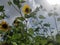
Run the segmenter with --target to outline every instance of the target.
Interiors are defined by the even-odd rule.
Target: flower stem
[[[12,0],[9,0],[16,11],[20,13],[22,17],[21,8],[18,10],[11,1]],[[19,12],[19,10],[20,10],[20,11]]]
[[[53,16],[55,21],[56,29],[58,34],[58,28],[55,16]]]

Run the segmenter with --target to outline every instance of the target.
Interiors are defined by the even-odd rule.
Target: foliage
[[[37,25],[40,25],[35,28],[30,28],[27,25],[28,24],[28,19],[30,19],[30,18],[34,18],[34,19],[37,18],[36,16],[38,11],[40,11],[40,9],[43,9],[43,6],[42,5],[39,7],[36,8],[34,11],[32,11],[32,8],[30,13],[28,13],[29,10],[27,9],[25,11],[27,11],[27,13],[25,15],[22,10],[21,10],[23,6],[22,4],[23,4],[26,2],[25,0],[13,0],[13,2],[11,2],[10,0],[7,2],[9,4],[10,7],[12,5],[16,9],[16,11],[18,11],[20,15],[20,17],[16,17],[15,20],[13,21],[12,26],[11,25],[9,25],[9,28],[8,31],[5,30],[6,32],[4,32],[0,29],[1,30],[0,32],[2,36],[1,36],[2,37],[3,41],[1,41],[0,45],[57,45],[58,44],[59,45],[60,44],[60,38],[59,39],[60,35],[56,35],[56,41],[54,40],[54,38],[52,34],[53,32],[51,30],[53,27],[51,28],[51,24],[47,22],[47,23],[44,23],[44,21],[43,20],[47,18],[42,15],[39,15],[39,17],[38,18],[40,19]],[[5,17],[7,17],[4,11],[4,6],[0,6],[0,11],[2,14],[0,15],[0,20],[5,19]],[[49,16],[52,16],[52,15],[59,15],[56,12],[52,13],[50,12],[50,13],[48,13]],[[49,34],[48,34],[48,30],[50,31],[51,34],[50,34],[51,36],[49,36]],[[15,6],[17,6],[18,10],[16,8]],[[60,20],[60,18],[57,19]],[[41,19],[43,19],[42,21]],[[46,35],[48,36],[46,37]],[[0,25],[2,25],[0,24]],[[40,32],[42,32],[40,33]],[[23,13],[23,14],[22,14]],[[41,20],[41,21],[40,20]],[[6,25],[5,25],[6,26]],[[1,26],[0,27],[1,27]],[[4,27],[4,26],[3,26]],[[48,38],[49,37],[49,38]]]

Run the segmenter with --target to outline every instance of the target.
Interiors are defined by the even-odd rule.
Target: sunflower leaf
[[[34,32],[32,28],[29,28],[28,32],[29,30],[29,34],[32,34],[30,35],[34,34]]]
[[[26,19],[22,17],[18,17],[15,19],[18,19],[22,21],[24,21]]]
[[[58,33],[56,36],[56,40],[59,44],[60,42],[60,35]]]
[[[51,25],[46,23],[45,22],[44,26],[49,27]]]
[[[8,1],[9,6],[13,5],[12,4],[11,1]]]
[[[40,19],[44,19],[46,18],[42,15],[40,15],[39,17]]]
[[[16,6],[17,5],[18,8],[22,7],[21,6],[20,2],[18,1],[20,0],[13,0],[13,2]]]
[[[19,0],[13,0],[13,2],[15,5],[19,5]]]
[[[60,17],[56,19],[58,20],[56,21],[60,21]]]
[[[48,16],[52,16],[54,14],[52,13],[48,13]]]
[[[4,11],[4,6],[0,6],[0,12]]]
[[[24,3],[26,1],[22,0],[18,0],[21,2],[19,3]]]

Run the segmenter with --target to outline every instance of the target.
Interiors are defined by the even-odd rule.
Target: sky
[[[29,4],[31,6],[32,10],[35,10],[36,9],[36,7],[39,7],[40,5],[43,5],[43,8],[45,8],[47,11],[43,11],[43,10],[41,10],[37,13],[37,16],[41,14],[41,15],[44,15],[47,18],[44,20],[44,22],[50,22],[51,23],[51,27],[54,27],[55,28],[55,22],[54,20],[53,17],[50,17],[48,16],[48,12],[50,12],[50,10],[52,10],[54,6],[50,5],[49,2],[47,2],[47,0],[39,0],[37,1],[37,0],[27,0],[25,4]],[[5,12],[7,16],[9,16],[9,18],[6,18],[4,20],[6,20],[11,26],[15,18],[20,16],[20,14],[14,8],[13,6],[9,6],[7,2],[8,0],[0,0],[0,5],[4,5],[4,8],[6,10]],[[56,11],[60,15],[60,5],[57,6],[57,10]],[[28,23],[28,26],[31,27],[33,23],[31,23],[31,24],[29,22],[32,22],[32,20],[30,18]],[[57,22],[57,25],[58,25],[58,29],[60,29],[60,22]],[[56,29],[53,30],[54,31],[54,34],[53,35],[55,35],[57,32],[56,32]],[[56,18],[60,16],[57,16]],[[37,22],[37,20],[34,21]],[[38,19],[39,20],[39,19]],[[29,25],[30,24],[30,25]]]

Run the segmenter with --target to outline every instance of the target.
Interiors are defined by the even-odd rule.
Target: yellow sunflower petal
[[[25,14],[29,14],[31,11],[31,9],[29,5],[24,5],[22,9],[23,13]]]

